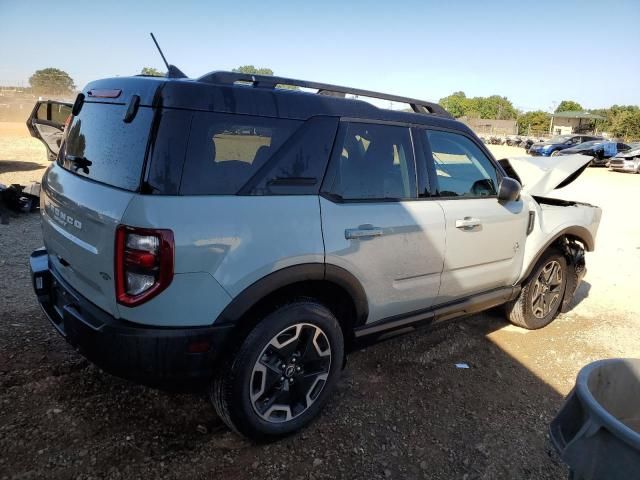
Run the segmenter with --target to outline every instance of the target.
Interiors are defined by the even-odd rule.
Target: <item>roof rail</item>
[[[377,92],[328,84],[275,76],[219,71],[215,71],[205,74],[196,80],[200,82],[231,85],[237,82],[249,83],[255,87],[274,88],[278,85],[288,85],[319,90],[318,94],[323,95],[343,97],[348,94],[409,104],[413,111],[417,113],[432,114],[453,118],[445,109],[438,104],[411,98]]]

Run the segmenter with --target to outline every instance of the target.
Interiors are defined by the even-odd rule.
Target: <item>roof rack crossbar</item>
[[[251,84],[255,87],[274,88],[278,85],[287,85],[318,90],[317,94],[339,97],[343,97],[347,94],[408,104],[415,113],[434,114],[451,118],[451,114],[438,104],[411,98],[360,89],[346,87],[310,81],[300,80],[283,77],[264,75],[259,75],[221,71],[215,71],[204,75],[196,80],[200,82],[231,85],[238,82]]]

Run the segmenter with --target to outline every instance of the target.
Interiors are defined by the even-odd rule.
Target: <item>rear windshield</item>
[[[134,119],[129,124],[123,121],[127,106],[113,104],[85,102],[78,116],[74,118],[69,128],[66,140],[58,158],[59,165],[75,174],[89,178],[95,181],[126,190],[135,191],[139,188],[149,134],[153,116],[152,108],[140,107]]]

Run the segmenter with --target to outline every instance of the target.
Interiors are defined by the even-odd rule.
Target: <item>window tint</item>
[[[427,130],[426,134],[432,152],[440,196],[449,197],[467,196],[472,197],[491,196],[497,194],[497,172],[495,167],[478,146],[465,136],[453,133]]]
[[[327,191],[344,199],[399,199],[416,198],[416,174],[410,133],[408,128],[396,126],[363,124],[364,123],[348,123],[341,126],[338,135],[338,142],[333,155],[331,169],[328,179],[331,183]]]
[[[295,195],[314,194],[318,193],[331,151],[339,122],[337,118],[327,117],[313,117],[305,122],[303,126],[296,131],[268,161],[257,174],[240,192],[255,195]]]
[[[158,112],[156,117],[157,125],[156,133],[150,146],[149,159],[146,178],[145,193],[168,195],[177,195],[182,174],[191,124],[192,112],[187,110],[175,109],[163,109]]]
[[[85,102],[78,116],[74,118],[69,128],[63,149],[60,153],[58,161],[62,167],[78,175],[87,177],[95,181],[135,192],[139,187],[153,115],[152,108],[141,107],[132,122],[126,123],[122,120],[127,107],[123,105]]]
[[[184,194],[235,194],[267,161],[271,156],[292,134],[301,123],[297,121],[240,115],[228,115],[199,112],[194,114],[180,192]]]
[[[48,106],[46,102],[44,102],[39,105],[36,115],[36,118],[42,120],[47,120],[48,116],[47,114],[47,110]]]
[[[51,105],[51,121],[55,123],[64,125],[68,117],[71,113],[72,107],[66,105],[53,103]]]
[[[71,112],[72,107],[55,102],[42,102],[39,106],[35,116],[36,119],[40,120],[49,121],[63,126]]]

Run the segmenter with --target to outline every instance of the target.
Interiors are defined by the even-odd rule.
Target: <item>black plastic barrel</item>
[[[572,479],[593,480],[640,479],[640,359],[612,359],[594,362],[584,367],[578,374],[576,385],[550,427],[550,436],[563,461],[569,465]]]

